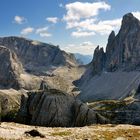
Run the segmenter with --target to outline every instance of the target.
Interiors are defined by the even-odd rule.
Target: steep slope
[[[18,90],[22,88],[29,90],[34,89],[38,89],[40,85],[41,81],[41,78],[27,73],[24,70],[22,64],[19,60],[15,52],[13,52],[9,49],[3,46],[0,46],[0,65],[1,63],[0,70],[0,89],[8,89],[12,88]]]
[[[130,13],[129,13],[125,15],[124,15],[121,28],[119,32],[115,37],[115,35],[114,31],[112,31],[108,39],[108,43],[106,48],[106,52],[103,51],[103,48],[99,48],[99,46],[95,49],[94,56],[94,57],[89,67],[85,73],[78,82],[77,82],[80,89],[81,89],[81,93],[78,98],[85,100],[83,101],[90,101],[98,99],[115,99],[122,98],[130,94],[132,90],[137,89],[138,86],[140,82],[139,80],[140,78],[140,72],[139,74],[140,65],[140,21],[136,18]]]
[[[22,64],[19,62],[15,53],[11,53],[11,51],[7,48],[3,46],[0,46],[0,84],[1,88],[12,88],[10,87],[17,89],[21,88],[20,87],[20,83],[19,81],[20,77],[20,74],[24,72],[23,71]]]

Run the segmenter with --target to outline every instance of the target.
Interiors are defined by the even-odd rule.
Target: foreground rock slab
[[[49,128],[44,127],[40,127],[25,125],[14,123],[6,123],[4,122],[0,124],[0,139],[7,139],[5,140],[14,139],[25,139],[23,140],[29,139],[27,140],[35,139],[59,140],[72,140],[70,139],[77,140],[99,140],[103,139],[104,140],[139,140],[140,138],[140,126],[124,125],[97,125],[73,128],[64,128],[58,127],[60,128],[55,128],[47,127]],[[25,132],[35,130],[42,134],[45,137],[43,138],[42,138],[38,136],[34,137],[25,133]]]

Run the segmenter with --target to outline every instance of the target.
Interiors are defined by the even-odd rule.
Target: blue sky
[[[127,13],[132,12],[136,17],[140,19],[140,0],[78,0],[80,1],[72,0],[0,0],[0,36],[23,36],[28,38],[37,40],[58,45],[63,49],[70,52],[76,53],[89,54],[93,54],[94,49],[98,45],[105,48],[107,41],[108,36],[111,30],[115,30],[116,34],[118,30],[119,30],[122,16]]]

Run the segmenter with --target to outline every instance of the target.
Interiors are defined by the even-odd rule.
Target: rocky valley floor
[[[63,128],[59,127],[57,128],[45,127],[31,126],[14,123],[10,123],[4,122],[0,124],[0,140],[7,140],[32,139],[38,139],[57,140],[139,140],[140,138],[140,126],[128,125],[95,125],[82,127],[72,128]],[[31,130],[38,130],[33,133],[30,134],[27,134],[31,132]],[[31,136],[32,134],[34,135],[38,135],[37,132],[39,132],[41,136]]]

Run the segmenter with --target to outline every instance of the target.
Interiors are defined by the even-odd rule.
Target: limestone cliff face
[[[24,72],[23,71],[22,65],[18,60],[18,59],[15,53],[10,51],[9,49],[3,46],[0,46],[0,84],[1,88],[12,88],[19,89],[20,87],[20,81],[19,83],[20,74]]]
[[[130,71],[139,69],[140,65],[140,27],[140,21],[134,17],[130,12],[129,14],[127,14],[123,17],[122,24],[121,28],[118,34],[115,36],[113,32],[111,34],[109,37],[109,38],[106,50],[106,69],[109,71],[114,71],[118,69],[128,70]]]
[[[11,51],[16,53],[19,59],[22,63],[26,71],[30,72],[34,72],[39,73],[39,71],[42,72],[47,70],[52,66],[73,66],[77,65],[77,63],[75,57],[71,54],[69,54],[65,52],[60,50],[58,46],[56,46],[39,42],[37,41],[29,40],[24,38],[18,37],[3,37],[5,38],[0,38],[0,45],[2,45],[10,49]]]

